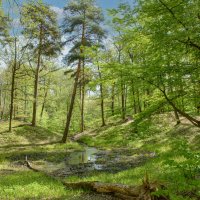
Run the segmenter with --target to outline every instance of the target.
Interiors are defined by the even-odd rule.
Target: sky
[[[67,4],[67,0],[43,0],[43,2],[49,4],[53,10],[57,13],[59,21],[61,22],[63,18],[63,9],[66,4]],[[128,2],[129,3],[133,2],[133,0],[96,0],[98,5],[102,8],[104,12],[105,18],[106,19],[107,12],[105,11],[108,10],[106,9],[117,8],[120,3]],[[19,22],[19,16],[15,16],[17,15],[15,14],[19,12],[14,11],[15,9],[13,10],[11,5],[5,2],[10,2],[6,0],[3,0],[4,4],[4,10],[8,12],[11,17],[14,18],[14,22],[13,24],[14,26],[18,26]],[[25,2],[28,2],[28,0],[16,0],[17,3],[18,1],[19,5],[21,5]],[[16,7],[17,11],[18,9]]]
[[[131,2],[131,0],[97,0],[97,3],[104,9],[110,8],[114,8],[118,6],[117,5],[121,2]],[[60,8],[63,8],[66,4],[67,1],[65,0],[43,0],[44,2]]]
[[[119,3],[127,2],[131,3],[133,1],[131,0],[96,0],[98,5],[103,8],[104,11],[106,11],[106,9],[115,8],[119,5]],[[44,0],[42,1],[50,5],[61,9],[66,5],[67,1],[67,0]],[[15,0],[21,4],[24,2],[28,2],[28,0]],[[4,0],[3,0],[4,3],[8,1]]]
[[[14,28],[11,34],[16,35],[20,35],[21,33],[19,16],[17,15],[15,9],[9,4],[5,4],[5,2],[9,2],[7,0],[3,0],[4,4],[3,3],[5,11],[7,10],[9,14],[13,19],[12,25]],[[43,2],[49,4],[52,10],[53,10],[57,13],[59,22],[62,22],[63,16],[63,9],[66,4],[67,4],[67,0],[43,0]],[[117,8],[120,3],[128,2],[129,3],[133,2],[133,0],[96,0],[98,5],[103,9],[105,16],[105,20],[106,18],[106,10],[109,9],[113,8]],[[28,2],[28,0],[16,0],[19,4],[20,5],[25,2]],[[65,48],[64,53],[65,55],[67,51],[68,53],[68,49],[66,49]],[[2,65],[2,63],[1,62],[0,65],[0,69]],[[18,13],[19,9],[16,7]],[[5,13],[7,13],[6,11]]]

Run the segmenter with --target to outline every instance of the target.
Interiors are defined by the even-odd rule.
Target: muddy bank
[[[88,173],[95,172],[104,172],[115,173],[132,168],[137,167],[143,164],[148,160],[155,157],[157,155],[153,152],[142,151],[138,149],[127,149],[123,148],[119,149],[107,150],[98,149],[90,147],[84,147],[84,150],[80,151],[65,152],[60,155],[57,153],[42,153],[44,152],[30,153],[27,152],[22,154],[18,154],[10,157],[11,165],[18,166],[23,164],[26,157],[31,161],[32,165],[43,171],[50,173],[55,176],[64,178],[68,176],[74,175],[83,176],[87,176]]]

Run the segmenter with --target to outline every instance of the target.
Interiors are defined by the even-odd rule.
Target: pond
[[[66,164],[69,165],[77,165],[89,163],[95,163],[96,159],[97,161],[97,156],[98,150],[96,148],[86,147],[84,151],[76,151],[72,152],[69,154],[67,159],[66,160]]]
[[[31,163],[32,163],[34,167],[38,169],[59,177],[66,177],[71,175],[75,175],[86,176],[91,172],[104,172],[115,173],[132,168],[134,168],[143,164],[148,160],[157,156],[154,152],[141,151],[141,149],[127,148],[121,148],[109,150],[103,150],[92,147],[84,147],[84,150],[80,151],[75,151],[63,153],[62,156],[58,153],[46,153],[42,152],[31,154],[26,153],[26,155]],[[25,157],[24,153],[10,158],[13,165],[23,165]]]
[[[67,153],[65,161],[65,166],[61,169],[55,170],[53,173],[58,176],[67,176],[76,174],[77,175],[82,175],[82,176],[86,175],[91,172],[96,171],[102,171],[112,173],[116,173],[120,171],[139,166],[139,165],[143,164],[146,160],[155,156],[156,155],[151,153],[153,152],[141,152],[136,149],[124,149],[104,150],[100,150],[95,148],[89,147],[84,147],[86,148],[82,151],[76,151],[68,153]]]

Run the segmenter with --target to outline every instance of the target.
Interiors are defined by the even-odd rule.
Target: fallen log
[[[64,184],[67,188],[76,189],[83,189],[88,190],[99,193],[108,194],[118,197],[121,199],[126,200],[169,200],[165,197],[157,197],[152,194],[152,193],[157,191],[160,187],[163,187],[159,184],[155,183],[150,183],[148,187],[144,187],[147,185],[135,186],[131,186],[120,184],[107,183],[95,182],[79,182],[77,183],[64,183]]]
[[[64,183],[65,186],[72,189],[84,189],[93,191],[99,193],[107,193],[109,194],[116,193],[133,196],[138,196],[138,191],[134,190],[137,188],[135,187],[119,184],[107,183],[103,183],[95,181],[93,182],[87,182],[69,183]]]
[[[104,194],[108,194],[119,198],[123,200],[169,200],[167,197],[161,196],[158,197],[153,194],[152,193],[157,191],[158,189],[163,188],[164,188],[164,185],[156,182],[150,183],[149,180],[147,173],[143,181],[143,184],[139,186],[132,186],[120,184],[110,183],[104,183],[96,181],[90,182],[83,182],[69,183],[59,179],[60,182],[66,187],[70,189],[82,189],[87,190],[98,193]],[[57,178],[45,172],[32,167],[30,163],[26,157],[25,165],[30,169],[36,172],[41,172],[46,174],[46,175],[58,180]]]

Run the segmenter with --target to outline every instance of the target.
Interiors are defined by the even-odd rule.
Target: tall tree
[[[184,102],[187,102],[188,106],[194,111],[192,98],[194,98],[193,90],[198,84],[198,80],[194,81],[195,74],[199,74],[199,58],[198,54],[200,49],[198,40],[199,38],[199,25],[198,27],[199,19],[198,9],[200,5],[198,0],[186,1],[156,0],[148,1],[138,0],[135,9],[128,11],[126,6],[121,6],[120,9],[114,11],[116,18],[116,20],[125,25],[122,30],[124,43],[131,44],[136,47],[134,50],[134,60],[130,66],[132,65],[130,72],[132,72],[132,76],[144,83],[146,82],[161,92],[162,95],[171,107],[179,124],[179,119],[177,113],[185,117],[196,126],[200,127],[200,121],[194,117],[185,110]]]
[[[32,120],[32,126],[36,126],[37,114],[38,89],[39,74],[42,69],[42,61],[43,57],[50,56],[56,56],[60,49],[60,34],[57,22],[56,13],[51,10],[49,6],[44,4],[40,1],[38,2],[33,2],[26,4],[22,7],[22,18],[21,20],[24,27],[23,33],[27,38],[31,38],[33,40],[28,45],[33,51],[33,57],[31,61],[36,63],[34,79],[33,109]]]
[[[85,93],[84,88],[84,67],[85,63],[84,52],[84,46],[90,46],[103,36],[104,32],[100,26],[101,21],[103,20],[102,11],[100,8],[98,8],[94,0],[71,0],[65,8],[65,16],[63,24],[63,30],[64,34],[70,35],[66,42],[72,42],[73,46],[67,58],[69,64],[78,62],[76,71],[75,76],[74,85],[69,110],[67,116],[67,120],[65,130],[63,135],[62,142],[66,142],[69,131],[70,125],[75,99],[78,84],[80,80],[80,75],[82,71],[82,86],[83,84],[82,93],[81,119],[81,131],[85,130],[84,129],[84,97]]]

